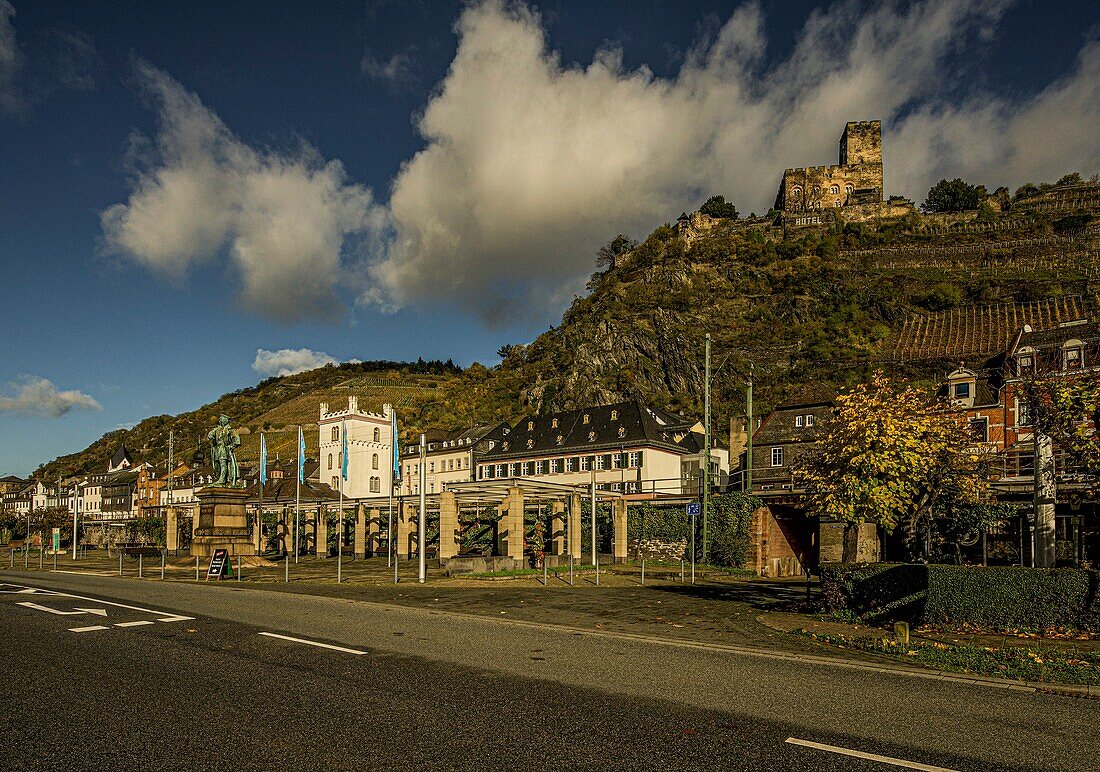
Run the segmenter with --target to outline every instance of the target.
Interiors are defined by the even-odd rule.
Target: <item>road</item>
[[[102,769],[123,765],[167,769],[284,769],[553,767],[576,769],[1021,769],[1080,770],[1094,764],[1099,750],[1100,701],[945,682],[712,646],[466,615],[423,608],[245,589],[71,574],[0,572],[0,669],[5,687],[0,715],[5,769]],[[847,753],[890,757],[890,764]]]

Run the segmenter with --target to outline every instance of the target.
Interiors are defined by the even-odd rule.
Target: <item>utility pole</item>
[[[167,505],[165,509],[165,547],[167,550],[168,542],[168,535],[167,531],[170,519],[169,512],[173,507],[174,449],[174,429],[170,429],[168,453],[168,468],[167,472],[168,478],[167,482],[168,488]],[[173,538],[174,543],[178,537],[178,532]]]
[[[752,494],[752,470],[753,438],[753,365],[750,363],[750,371],[747,385],[746,396],[746,467],[742,476],[744,493]]]
[[[426,509],[426,436],[423,432],[420,436],[420,495],[419,499],[420,507],[418,515],[418,583],[424,583],[426,578],[426,522],[427,518]]]
[[[708,552],[708,516],[709,494],[709,471],[711,451],[711,431],[710,427],[711,415],[711,400],[710,396],[711,384],[711,336],[708,332],[705,337],[705,373],[704,396],[704,456],[702,464],[702,514],[703,518],[702,531],[702,561],[706,564]]]

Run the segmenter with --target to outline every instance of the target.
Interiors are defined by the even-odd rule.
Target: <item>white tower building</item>
[[[385,499],[390,495],[393,478],[393,465],[392,406],[386,403],[381,414],[361,411],[354,396],[349,396],[346,410],[329,411],[328,403],[320,403],[319,432],[319,480],[338,491],[343,484],[344,496],[348,498],[374,498]],[[341,433],[347,430],[348,478],[345,482],[341,477],[343,437]]]

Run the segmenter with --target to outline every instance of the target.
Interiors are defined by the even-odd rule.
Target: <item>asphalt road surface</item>
[[[8,769],[411,769],[560,768],[564,769],[889,770],[1095,769],[1100,751],[1100,701],[969,685],[814,662],[629,636],[382,604],[218,586],[199,586],[62,573],[0,573],[0,706],[1,767]]]

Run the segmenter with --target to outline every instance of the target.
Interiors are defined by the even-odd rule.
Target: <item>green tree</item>
[[[725,200],[724,196],[720,195],[716,195],[709,198],[700,208],[700,212],[711,217],[722,219],[737,219],[739,214],[734,204]]]
[[[987,488],[987,459],[973,451],[964,415],[928,400],[917,388],[890,382],[882,373],[876,373],[871,381],[837,397],[833,417],[824,425],[816,450],[803,457],[792,470],[796,480],[805,487],[809,510],[823,519],[847,523],[843,560],[854,560],[856,527],[863,523],[872,523],[888,532],[904,526],[911,550],[918,544],[917,534],[933,515],[948,516],[961,505],[985,503]]]
[[[922,211],[930,213],[955,212],[974,210],[978,208],[986,196],[986,190],[984,186],[978,185],[971,185],[959,178],[950,181],[943,179],[931,188],[928,193],[925,201],[921,206]]]
[[[1094,377],[1059,374],[1034,377],[1025,382],[1023,390],[1028,409],[1029,422],[1038,430],[1050,437],[1056,448],[1065,453],[1073,473],[1085,480],[1094,490],[1100,487],[1100,437],[1095,429],[1100,426],[1100,382]]]

